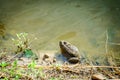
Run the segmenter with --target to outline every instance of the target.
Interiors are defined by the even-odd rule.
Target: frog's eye
[[[67,42],[62,42],[65,44],[67,44]]]

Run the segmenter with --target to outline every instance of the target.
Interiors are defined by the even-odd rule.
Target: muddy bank
[[[98,65],[91,64],[91,60],[89,64],[79,64],[81,63],[75,64],[70,64],[67,62],[62,62],[64,63],[60,64],[56,57],[51,55],[49,56],[50,53],[53,54],[53,51],[49,53],[48,53],[44,51],[45,55],[41,56],[42,57],[37,60],[35,60],[28,58],[30,59],[23,57],[19,58],[14,55],[14,56],[7,55],[3,55],[0,57],[0,61],[2,64],[0,63],[0,79],[6,79],[13,80],[11,79],[28,80],[61,80],[74,80],[72,79],[78,80],[82,79],[83,80],[95,80],[110,79],[117,80],[115,79],[120,79],[120,67],[118,67],[114,65],[111,64],[110,66],[106,65],[96,66]],[[7,62],[7,64],[4,63]]]

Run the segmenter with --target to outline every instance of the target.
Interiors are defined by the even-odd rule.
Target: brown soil
[[[51,56],[50,56],[46,54],[43,58],[39,58],[38,60],[35,60],[35,65],[31,67],[27,66],[31,64],[33,60],[27,58],[23,58],[23,57],[19,59],[17,57],[13,56],[2,55],[0,58],[0,62],[4,62],[3,61],[10,63],[8,65],[3,68],[2,66],[0,69],[1,69],[0,74],[0,80],[3,79],[8,78],[8,80],[12,80],[15,79],[15,75],[18,74],[20,75],[19,79],[16,80],[96,80],[109,79],[113,79],[115,80],[120,79],[120,67],[114,66],[105,66],[107,65],[102,66],[98,66],[86,64],[79,64],[81,63],[75,64],[71,64],[67,63],[59,64],[55,57]],[[14,66],[13,65],[15,60],[17,60],[17,65],[14,70]],[[13,68],[14,76],[13,74],[12,76],[12,72],[8,72],[12,70]],[[5,67],[5,71],[4,69]],[[48,57],[45,57],[46,56]]]

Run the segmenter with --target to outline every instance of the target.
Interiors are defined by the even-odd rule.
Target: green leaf
[[[15,76],[15,80],[20,80],[18,79],[22,76],[20,74],[16,74]]]
[[[13,67],[17,67],[17,61],[16,59],[13,63]]]
[[[10,80],[6,77],[3,79],[1,80]]]
[[[52,77],[48,80],[59,80],[61,79],[57,78]]]
[[[0,67],[2,67],[2,68],[7,66],[8,65],[6,61],[5,63],[4,61],[0,63]]]
[[[28,63],[28,68],[34,68],[36,64],[35,60],[34,62],[33,60],[29,65]]]
[[[28,49],[27,49],[23,52],[25,53],[24,56],[28,58],[32,57],[33,55],[33,54],[32,50]]]

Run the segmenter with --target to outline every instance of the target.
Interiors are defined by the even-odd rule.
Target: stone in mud
[[[53,57],[53,63],[57,62],[56,61],[55,57],[54,59]]]
[[[68,42],[64,41],[60,41],[59,44],[61,50],[61,54],[65,57],[66,57],[69,62],[72,63],[78,63],[80,61],[80,57],[78,48]]]
[[[102,74],[100,73],[96,73],[98,74],[94,74],[92,77],[92,80],[106,80],[106,77]]]
[[[46,54],[45,53],[42,60],[44,60],[50,57]]]

